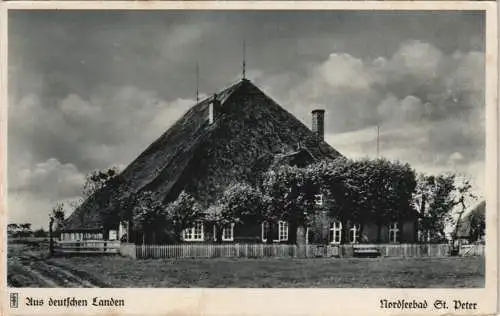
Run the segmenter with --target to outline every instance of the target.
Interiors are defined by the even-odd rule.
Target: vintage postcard
[[[493,2],[327,2],[20,2],[1,3],[2,127],[2,207],[4,274],[2,314],[214,315],[492,315],[497,313],[498,283],[498,217],[497,3]]]

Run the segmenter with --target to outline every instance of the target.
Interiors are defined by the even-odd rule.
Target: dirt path
[[[99,278],[84,271],[77,269],[72,266],[60,262],[56,259],[49,259],[48,263],[72,274],[72,275],[80,278],[91,284],[93,287],[108,288],[112,288],[113,286]]]
[[[45,287],[82,287],[89,288],[106,286],[103,283],[91,278],[87,278],[84,273],[75,273],[74,269],[61,265],[57,264],[38,255],[25,253],[9,259],[9,275],[8,280],[10,286]],[[25,275],[20,277],[20,274]]]

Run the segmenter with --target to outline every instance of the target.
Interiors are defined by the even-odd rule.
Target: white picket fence
[[[142,245],[122,244],[120,253],[125,256],[142,259],[143,258],[211,258],[215,257],[238,258],[260,258],[264,257],[285,258],[297,257],[297,253],[298,249],[296,245],[275,244],[271,245],[263,244],[189,244],[167,245]],[[319,250],[309,244],[306,248],[306,254],[311,254],[308,256],[315,256]],[[332,250],[320,250],[327,254],[334,255],[339,252]]]
[[[116,240],[112,241],[102,240],[87,240],[75,241],[64,240],[60,241],[56,241],[54,246],[54,250],[56,254],[116,254],[120,253],[121,246],[120,241]]]
[[[298,257],[298,246],[285,244],[205,244],[150,245],[120,244],[120,255],[138,259],[149,258],[213,258],[217,257],[236,258],[262,258],[266,257],[281,258],[293,258]],[[379,249],[381,257],[446,257],[450,255],[450,246],[446,244],[377,244],[372,246]],[[329,257],[352,256],[347,254],[352,252],[353,245],[314,245],[310,244],[305,246],[305,256],[309,258],[320,257]]]
[[[379,244],[375,246],[381,251],[381,255],[385,257],[445,257],[450,256],[450,245],[446,244]]]
[[[469,244],[467,245],[462,245],[460,246],[459,255],[462,256],[484,256],[485,252],[485,245],[483,244]]]

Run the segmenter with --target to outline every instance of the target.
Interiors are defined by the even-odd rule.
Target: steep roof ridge
[[[190,144],[179,149],[170,161],[162,169],[153,180],[146,184],[141,187],[138,191],[153,188],[157,185],[157,182],[161,182],[162,175],[168,172],[169,168],[178,161],[179,157],[181,157],[181,152],[189,152],[189,157],[183,157],[182,166],[184,167],[178,168],[180,171],[175,177],[177,180],[181,175],[186,166],[188,166],[194,155],[195,150],[198,144],[206,137],[210,134],[213,129],[213,126],[209,126],[205,123],[203,128],[198,129],[196,133],[192,135],[189,142],[185,142]]]
[[[153,180],[141,187],[138,191],[153,189],[157,187],[161,187],[165,174],[167,174],[171,165],[177,163],[176,159],[182,151],[190,150],[189,157],[182,157],[186,159],[182,163],[182,165],[174,175],[175,180],[170,182],[170,184],[163,189],[162,195],[164,199],[167,198],[173,188],[177,182],[188,170],[187,166],[191,164],[195,155],[198,144],[216,128],[218,119],[216,119],[212,125],[203,124],[192,137],[191,139],[196,139],[196,142],[185,142],[191,145],[180,148],[174,158],[170,160],[169,164],[165,165]],[[215,93],[216,98],[220,102],[222,106],[229,101],[236,91],[243,86],[244,83],[249,82],[254,88],[255,86],[247,79],[242,79],[218,93]],[[212,100],[213,96],[206,99],[203,101]]]
[[[163,191],[164,198],[168,195],[178,179],[180,179],[185,172],[186,167],[190,165],[196,151],[197,145],[217,127],[217,118],[212,125],[202,124],[198,130],[194,133],[190,139],[195,141],[185,142],[190,145],[180,148],[167,165],[163,167],[161,172],[157,174],[155,178],[148,183],[142,186],[138,191],[155,187],[162,182],[162,175],[168,172],[170,166],[175,163],[181,152],[189,151],[189,155],[182,163],[183,167],[179,168],[180,172],[175,174],[175,181],[171,181],[169,186],[165,188],[164,193]],[[245,80],[240,80],[235,83],[215,94],[216,98],[223,106],[238,89],[242,85]],[[213,97],[208,97],[203,101],[212,100]]]
[[[227,98],[241,85],[244,80],[237,80],[239,81],[234,81],[227,84],[225,88],[218,90],[210,95],[209,95],[197,103],[194,104],[186,113],[188,112],[195,107],[202,104],[207,103],[213,100],[213,96],[216,95],[218,101],[222,103],[226,102]],[[173,125],[178,122],[177,121],[173,124]]]
[[[240,81],[230,83],[228,87],[216,93],[217,97],[217,98],[221,103],[221,104],[225,103],[234,92],[242,85],[245,80],[238,80]]]
[[[155,140],[132,161],[128,165],[122,172],[122,174],[130,171],[129,167],[133,165],[137,165],[139,161],[152,152],[156,148],[161,145],[172,132],[172,131],[169,127],[164,133]],[[209,103],[213,98],[213,96],[209,96],[195,104],[188,110],[177,120],[171,125],[171,127],[175,126],[179,123],[186,120],[192,118],[195,113],[202,110],[203,106]],[[215,93],[217,95],[217,99],[222,103],[226,101],[228,97],[232,94],[241,83],[242,81],[235,83],[230,86]],[[165,167],[161,167],[156,169],[156,174],[151,176],[150,181],[147,181],[138,187],[135,191],[139,191],[142,187],[146,186],[148,182],[154,181],[154,179]],[[192,133],[195,134],[199,129],[203,128],[204,124],[200,124],[197,130]],[[170,164],[167,161],[164,166]]]
[[[301,120],[297,119],[295,115],[279,104],[272,98],[259,88],[247,79],[245,81],[249,83],[253,88],[257,90],[261,93],[272,102],[273,105],[288,113],[295,123],[310,131],[312,130],[304,123]],[[327,153],[323,151],[324,145],[328,146],[330,150],[339,156],[343,156],[340,153],[323,140],[318,140],[318,150],[322,153],[326,155]],[[316,155],[312,153],[308,145],[308,141],[311,141],[311,138],[305,140],[304,148],[308,150],[312,157],[316,159]],[[274,122],[278,124],[279,123],[277,119],[271,116],[271,118]]]
[[[208,102],[208,98],[198,103],[193,106],[177,120],[171,125],[171,127],[156,139],[133,160],[129,163],[127,167],[122,171],[121,175],[126,174],[129,172],[134,172],[131,168],[132,166],[137,167],[145,163],[144,158],[150,155],[158,155],[158,148],[162,148],[164,143],[167,142],[170,136],[174,131],[172,128],[176,126],[182,122],[193,118],[203,105]]]
[[[159,170],[153,178],[148,182],[137,188],[136,192],[138,192],[149,186],[159,178],[164,172],[170,166],[174,163],[181,153],[186,151],[186,147],[180,146],[176,152],[168,162],[162,167],[157,169]],[[195,146],[201,141],[203,137],[207,136],[209,134],[207,132],[213,129],[213,126],[209,126],[206,122],[199,126],[189,138],[190,141],[184,141],[185,144],[190,144],[189,147],[190,149]],[[216,99],[223,105],[230,97],[241,85],[243,81],[241,80],[230,85],[230,86],[215,93]],[[213,96],[208,96],[208,97],[196,104],[190,109],[192,109],[198,106],[212,101]],[[193,153],[192,151],[190,155],[183,164],[187,166],[192,158]],[[178,121],[172,125],[173,127]],[[191,140],[197,140],[193,142]]]
[[[145,179],[141,185],[130,189],[134,192],[139,192],[159,178],[172,163],[177,160],[180,155],[186,148],[183,146],[179,146],[178,150],[172,156],[163,166],[153,171],[154,173],[149,176],[150,180]],[[172,131],[170,128],[155,140],[132,161],[127,166],[119,175],[120,176],[127,172],[132,172],[129,167],[138,165],[140,161],[150,154],[156,148],[162,144]],[[93,197],[97,196],[102,190],[97,191],[89,198],[67,218],[64,222],[70,226],[74,222],[77,217],[81,217],[88,212],[92,212],[93,204],[95,200]],[[172,127],[184,120],[192,118],[195,113],[212,100],[213,96],[209,96],[195,104],[170,126]],[[217,98],[223,105],[228,99],[237,89],[244,82],[241,80],[230,85],[230,86],[215,93]],[[190,147],[194,146],[208,133],[202,133],[207,126],[206,122],[199,126],[193,133],[189,139],[194,139],[198,138]],[[184,166],[175,178],[177,178],[183,173],[182,169],[187,166],[193,155],[193,153],[191,153],[188,159],[183,164]]]

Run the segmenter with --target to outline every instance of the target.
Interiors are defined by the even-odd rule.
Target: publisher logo
[[[10,293],[10,308],[18,308],[19,301],[18,294],[19,293]]]

